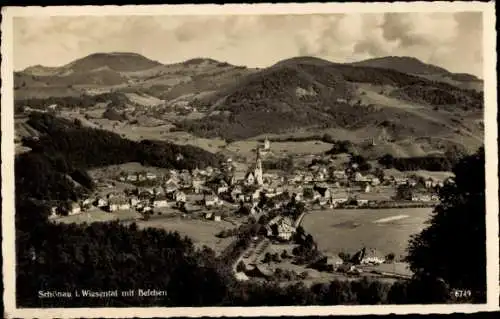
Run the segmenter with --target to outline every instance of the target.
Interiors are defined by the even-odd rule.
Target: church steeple
[[[255,180],[258,185],[262,185],[263,183],[263,174],[262,170],[261,153],[260,149],[257,149],[257,154],[255,166],[254,170],[254,174]]]

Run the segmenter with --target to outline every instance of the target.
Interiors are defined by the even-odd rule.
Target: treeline
[[[472,90],[463,90],[456,88],[450,89],[446,89],[417,85],[412,85],[410,86],[404,87],[399,90],[393,92],[392,95],[398,97],[411,100],[412,101],[420,101],[434,106],[453,105],[457,105],[466,108],[479,109],[483,107],[484,101],[483,93]]]
[[[29,108],[45,110],[48,106],[55,104],[60,108],[88,108],[93,107],[98,103],[110,103],[107,105],[119,108],[123,107],[130,102],[126,96],[121,93],[114,92],[112,93],[106,93],[94,95],[84,94],[78,97],[71,96],[40,98],[19,99],[14,101],[14,108],[15,112],[22,112],[27,105]]]
[[[401,171],[413,171],[417,170],[440,171],[451,171],[457,162],[456,158],[445,156],[437,157],[439,156],[412,157],[402,158],[397,158],[387,154],[382,157],[378,159],[378,163],[382,165],[386,168],[394,168]]]
[[[43,134],[39,139],[25,139],[23,143],[33,151],[16,156],[16,182],[20,192],[24,191],[39,199],[73,199],[79,194],[79,190],[72,187],[72,179],[78,181],[81,185],[90,186],[85,171],[90,168],[134,162],[139,162],[144,165],[166,168],[185,169],[203,168],[209,165],[217,168],[221,161],[220,157],[196,147],[175,145],[167,142],[146,140],[137,142],[125,139],[114,133],[107,131],[79,126],[78,121],[74,122],[42,113],[31,113],[28,124]]]

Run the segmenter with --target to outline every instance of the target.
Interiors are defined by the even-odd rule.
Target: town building
[[[73,215],[81,213],[81,208],[80,204],[76,202],[72,202],[70,205],[68,213],[68,215]]]

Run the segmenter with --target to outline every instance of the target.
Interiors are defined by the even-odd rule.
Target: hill
[[[391,56],[389,57],[375,58],[357,62],[351,63],[352,66],[371,67],[389,69],[395,70],[403,73],[414,74],[446,74],[451,73],[443,68],[433,65],[425,63],[416,58],[412,57],[407,57]]]
[[[351,63],[352,66],[382,68],[395,70],[404,73],[420,76],[430,80],[447,83],[460,88],[467,89],[472,89],[482,91],[482,80],[475,76],[470,74],[460,73],[453,73],[443,68],[430,64],[425,63],[413,57],[405,57],[392,56],[388,57],[377,58]]]
[[[273,134],[289,133],[302,128],[308,128],[312,131],[335,129],[348,130],[354,139],[358,133],[370,132],[366,138],[386,135],[383,139],[387,143],[429,136],[439,136],[454,139],[460,134],[470,136],[479,143],[483,137],[476,127],[473,133],[457,132],[456,123],[452,122],[453,112],[461,113],[463,118],[479,116],[482,111],[482,94],[474,91],[461,89],[446,83],[432,81],[412,74],[403,73],[395,70],[334,63],[325,60],[309,57],[300,57],[282,61],[270,67],[247,75],[204,99],[199,104],[209,106],[209,114],[203,119],[178,122],[180,128],[205,137],[219,137],[231,139],[247,139],[264,133]]]
[[[137,53],[119,52],[114,52],[110,53],[96,53],[76,60],[60,67],[46,67],[39,65],[27,68],[22,71],[25,73],[35,75],[58,75],[63,76],[69,73],[83,73],[105,68],[118,72],[130,72],[150,69],[161,65],[161,63],[156,61],[151,60]]]
[[[163,118],[176,125],[176,130],[183,130],[200,137],[243,140],[269,134],[330,134],[339,139],[350,139],[367,152],[366,140],[373,139],[378,143],[368,151],[375,154],[392,150],[395,156],[399,154],[421,155],[427,152],[441,153],[451,146],[474,150],[482,143],[484,129],[480,124],[483,108],[482,83],[470,75],[452,73],[442,68],[424,63],[414,58],[402,57],[390,57],[345,64],[337,63],[313,57],[299,57],[283,60],[267,68],[255,69],[238,66],[208,58],[195,58],[182,62],[164,65],[135,54],[94,54],[57,69],[35,66],[27,71],[58,74],[44,76],[16,73],[16,102],[30,105],[23,96],[44,96],[31,103],[45,106],[47,92],[54,97],[70,93],[74,99],[85,99],[81,104],[92,107],[95,97],[106,96],[105,100],[113,100],[113,108],[125,110],[129,106],[139,106],[142,115]],[[125,65],[134,60],[133,66]]]

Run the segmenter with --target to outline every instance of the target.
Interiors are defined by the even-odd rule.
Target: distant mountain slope
[[[128,72],[151,69],[152,68],[161,65],[161,63],[149,59],[137,53],[117,52],[110,53],[96,53],[76,60],[60,67],[46,67],[38,65],[38,66],[27,68],[22,72],[37,75],[34,73],[47,73],[52,72],[52,75],[62,75],[67,72],[75,73],[92,71],[97,69],[106,68],[113,71],[120,72]]]
[[[377,58],[351,63],[352,66],[382,68],[395,70],[404,73],[416,75],[435,81],[443,82],[462,88],[469,89],[482,90],[482,80],[475,76],[470,74],[460,73],[453,73],[443,68],[430,64],[425,63],[413,57],[405,57],[391,56],[387,57]]]
[[[382,122],[387,119],[391,120],[408,113],[405,109],[406,101],[415,102],[423,113],[432,112],[432,108],[425,108],[426,105],[455,105],[466,102],[468,107],[482,108],[481,101],[482,96],[473,92],[459,89],[448,84],[430,81],[426,79],[392,70],[332,63],[324,60],[307,57],[286,60],[242,78],[229,86],[208,97],[203,103],[210,106],[211,116],[204,119],[181,123],[182,127],[205,136],[228,136],[232,138],[246,138],[263,133],[277,133],[306,126],[357,128]],[[366,105],[359,103],[365,93],[360,93],[358,89],[363,84],[371,84],[371,90],[387,97],[396,97],[405,101],[399,106],[389,106],[383,103]],[[422,98],[419,97],[418,92],[430,92]],[[410,116],[415,117],[418,112],[413,111]],[[421,115],[429,123],[428,115]],[[431,98],[437,95],[437,102]],[[415,128],[409,121],[409,128]]]
[[[451,73],[443,68],[433,65],[424,63],[416,58],[412,57],[407,57],[389,56],[391,57],[386,57],[370,59],[362,61],[351,63],[351,65],[355,66],[368,67],[372,67],[388,69],[392,69],[403,73],[414,74],[446,74]]]

